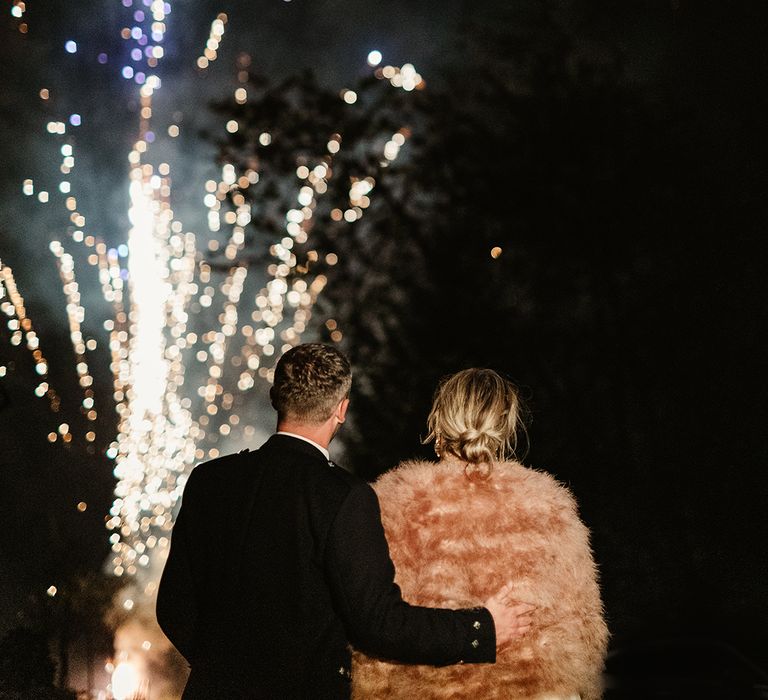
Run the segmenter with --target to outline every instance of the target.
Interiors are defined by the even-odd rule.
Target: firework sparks
[[[315,210],[334,173],[334,159],[341,151],[342,135],[330,134],[325,155],[296,169],[296,204],[285,213],[285,234],[268,248],[274,262],[267,266],[268,281],[254,296],[249,316],[240,310],[249,268],[236,262],[254,212],[242,192],[260,182],[255,167],[238,174],[232,164],[224,163],[219,181],[208,180],[204,199],[211,233],[230,227],[221,253],[232,265],[217,286],[212,269],[199,255],[194,234],[182,234],[182,225],[172,217],[170,165],[153,166],[149,157],[155,135],[152,129],[153,96],[162,83],[152,71],[158,65],[170,4],[153,0],[149,12],[133,11],[134,26],[122,29],[122,36],[132,44],[133,67],[120,73],[137,84],[141,106],[138,138],[129,154],[129,230],[127,244],[111,250],[97,237],[84,231],[86,224],[69,180],[62,181],[61,189],[73,228],[67,234],[88,249],[87,263],[98,268],[103,297],[112,305],[114,317],[106,321],[119,429],[105,452],[115,461],[116,496],[107,525],[112,531],[112,569],[118,577],[151,570],[155,550],[163,557],[174,509],[193,461],[219,455],[218,447],[202,448],[202,442],[230,436],[237,426],[247,436],[255,432],[234,413],[234,395],[222,388],[228,362],[239,369],[237,390],[244,393],[255,386],[257,376],[271,382],[271,362],[265,361],[299,342],[328,278],[321,274],[309,279],[306,273],[320,255],[309,249],[301,265],[294,246],[306,243],[314,225]],[[98,417],[86,351],[95,350],[96,340],[83,337],[82,326],[85,315],[72,257],[58,240],[49,246],[57,258],[80,385],[83,390],[82,410],[90,422]],[[377,181],[371,176],[350,180],[347,208],[330,210],[330,219],[350,223],[362,219]],[[197,421],[193,418],[192,401],[180,393],[190,356],[205,365],[207,379],[196,391],[203,404]],[[423,87],[423,80],[411,65],[376,67],[376,76],[406,90]],[[190,303],[209,309],[219,296],[224,302],[217,325],[199,334],[188,329]],[[401,128],[384,145],[380,163],[383,168],[396,159],[410,132]],[[24,319],[23,300],[2,307],[12,318],[13,342],[18,344]],[[69,179],[75,166],[73,143],[62,144],[60,171]],[[222,13],[212,23],[209,52],[217,50],[227,18]],[[33,330],[27,332],[28,347],[34,351],[39,374],[48,372]],[[60,399],[46,382],[36,390],[48,396],[55,411]],[[67,134],[64,122],[49,122],[47,130],[53,137]],[[49,434],[49,438],[72,441],[69,425]],[[351,90],[341,90],[340,97],[346,104],[355,104],[358,96]],[[5,287],[18,297],[9,267],[5,269]],[[23,192],[30,197],[36,191],[32,178],[23,182]],[[265,130],[258,139],[262,148],[272,144],[272,135]],[[235,89],[235,101],[242,104],[247,98],[245,87]],[[220,250],[219,240],[210,238],[207,248],[213,254]],[[330,335],[336,342],[343,336],[335,324]],[[338,258],[330,252],[324,262],[333,266]],[[242,55],[239,68],[247,68],[251,58]],[[95,442],[95,431],[87,430],[86,441]],[[50,100],[50,92],[44,88],[40,97]],[[154,573],[144,583],[152,589]],[[218,429],[209,429],[217,415]]]
[[[317,250],[296,253],[307,242],[315,224],[317,206],[334,175],[335,159],[342,150],[342,134],[329,134],[325,152],[296,162],[295,201],[282,215],[284,226],[270,246],[265,280],[239,259],[254,212],[244,192],[261,181],[257,165],[238,172],[233,164],[224,163],[219,178],[204,184],[208,227],[212,235],[205,246],[207,255],[219,255],[226,261],[223,273],[204,258],[194,233],[184,232],[171,207],[171,166],[151,160],[157,133],[179,136],[179,125],[171,124],[158,133],[153,128],[153,96],[163,86],[155,70],[165,54],[162,47],[171,3],[155,0],[134,9],[132,0],[121,0],[132,21],[120,31],[132,61],[118,69],[123,78],[136,86],[139,108],[138,134],[128,157],[129,232],[125,243],[113,249],[91,231],[76,196],[75,145],[70,132],[83,121],[79,113],[47,122],[49,138],[60,140],[59,184],[50,192],[28,177],[21,191],[45,204],[60,192],[69,222],[65,235],[83,248],[88,265],[96,269],[101,292],[113,311],[106,323],[114,404],[118,417],[118,434],[103,445],[118,480],[108,522],[112,573],[131,582],[120,595],[120,609],[133,614],[150,606],[167,553],[174,512],[194,461],[219,456],[219,439],[251,438],[256,431],[238,416],[236,397],[262,381],[272,381],[274,359],[300,341],[311,319],[313,307],[328,281],[324,274],[310,275],[308,270],[321,259]],[[98,415],[88,353],[97,350],[97,341],[84,335],[85,310],[75,269],[77,260],[63,243],[55,239],[49,246],[57,261],[82,399],[79,407],[91,425]],[[9,267],[0,264],[0,309],[7,317],[13,346],[26,342],[41,380],[34,393],[48,398],[52,411],[59,411],[60,399],[47,380],[48,366]],[[375,177],[352,178],[345,206],[330,210],[331,221],[352,223],[363,217],[376,187]],[[409,63],[401,67],[376,68],[376,76],[407,91],[422,88],[423,80]],[[216,58],[228,18],[222,13],[214,20],[198,69],[206,69]],[[409,134],[402,129],[389,137],[378,160],[383,168],[396,159]],[[136,669],[135,657],[157,647],[152,645],[124,651],[113,684]],[[198,387],[184,389],[185,376],[195,360],[204,367],[206,376]],[[52,442],[72,443],[70,424],[58,421],[47,437]],[[240,56],[238,81],[245,84],[250,57]],[[273,132],[265,130],[258,137],[260,148],[272,146]],[[249,97],[245,86],[234,90],[235,102],[243,105]],[[348,105],[355,105],[359,95],[346,89],[339,96]],[[226,391],[225,378],[234,366],[236,390]],[[335,342],[343,337],[334,320],[327,325]],[[96,430],[89,427],[84,436],[89,446],[97,442]],[[231,134],[241,126],[234,119],[221,126]],[[53,92],[43,87],[39,97],[48,103]],[[338,262],[335,253],[328,253],[324,262],[331,266]],[[195,327],[191,321],[193,310],[203,312]],[[369,64],[376,67],[382,56],[369,55]],[[69,41],[65,50],[77,53],[77,42]]]
[[[39,397],[47,396],[52,412],[58,412],[60,408],[60,397],[47,381],[49,364],[40,347],[40,341],[33,327],[31,319],[27,315],[24,299],[18,290],[12,269],[0,261],[0,311],[8,318],[7,327],[11,332],[10,343],[14,346],[20,346],[24,341],[27,348],[31,353],[35,364],[35,371],[42,380],[35,390],[35,394]],[[57,437],[57,432],[51,432],[48,440],[55,441]],[[0,377],[5,376],[7,370],[3,365]],[[69,434],[67,429],[63,434]]]
[[[220,13],[211,25],[210,34],[203,52],[197,59],[196,64],[199,69],[206,69],[218,56],[218,52],[225,30],[225,26],[228,21],[228,16],[224,13]]]

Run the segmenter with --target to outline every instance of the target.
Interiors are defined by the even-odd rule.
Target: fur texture
[[[514,598],[537,605],[532,630],[498,655],[496,664],[458,665],[440,668],[384,662],[355,651],[353,658],[353,699],[394,698],[427,700],[453,698],[494,698],[539,700],[580,696],[584,700],[601,698],[601,674],[608,638],[587,528],[581,523],[573,495],[549,475],[512,462],[494,464],[488,481],[468,481],[461,461],[450,458],[439,463],[408,462],[382,476],[374,486],[381,504],[382,518],[404,600],[424,606],[458,608],[478,606],[510,580],[515,586]]]

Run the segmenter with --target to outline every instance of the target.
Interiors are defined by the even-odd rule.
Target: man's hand
[[[534,605],[513,600],[510,597],[513,588],[513,584],[508,584],[486,601],[485,606],[493,617],[496,630],[496,639],[497,649],[501,649],[512,641],[524,635],[529,629],[532,623],[531,615],[535,609]]]

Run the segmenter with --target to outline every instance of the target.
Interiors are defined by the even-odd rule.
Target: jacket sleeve
[[[395,569],[391,560],[380,516],[378,500],[372,488],[365,483],[354,484],[340,508],[331,527],[326,546],[326,567],[331,589],[351,642],[366,653],[395,661],[435,665],[496,662],[496,639],[493,618],[486,608],[451,610],[412,606],[402,600],[400,589],[394,582]]]
[[[193,583],[190,556],[190,536],[187,525],[187,519],[191,505],[190,500],[192,479],[191,475],[185,487],[183,502],[176,519],[173,529],[169,554],[159,585],[156,607],[156,614],[159,625],[167,637],[190,664],[193,655],[198,609]]]

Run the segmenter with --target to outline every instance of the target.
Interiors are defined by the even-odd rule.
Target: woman
[[[354,653],[353,674],[353,698],[514,698],[534,700],[594,699],[601,696],[600,676],[608,638],[587,529],[580,520],[573,495],[549,475],[504,459],[514,452],[520,405],[515,386],[490,369],[467,369],[448,378],[438,387],[428,421],[428,441],[434,440],[438,462],[407,462],[381,477],[374,486],[380,501],[383,521],[404,599],[415,604],[458,608],[476,606],[510,580],[514,583],[513,599],[537,605],[531,631],[499,653],[495,664],[436,667],[395,664]]]

